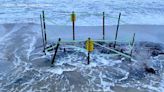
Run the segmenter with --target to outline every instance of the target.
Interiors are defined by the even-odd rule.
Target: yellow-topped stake
[[[76,14],[73,12],[72,11],[71,17],[71,21],[74,22],[76,21]]]
[[[94,49],[94,41],[89,38],[88,39],[86,42],[86,49],[89,51],[87,52],[92,52]]]

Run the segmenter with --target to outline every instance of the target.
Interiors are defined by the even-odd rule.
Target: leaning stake
[[[43,32],[43,26],[42,15],[40,13],[40,17],[41,27],[42,36],[43,42],[43,52],[45,51],[45,47],[44,36],[44,32],[43,34],[44,30]]]
[[[103,12],[103,40],[105,40],[105,12]]]
[[[42,11],[43,19],[44,30],[45,40],[45,46],[47,43],[47,39],[46,30],[45,17],[44,11]]]
[[[119,13],[119,15],[117,27],[115,36],[114,47],[115,49],[117,39],[119,26],[120,24],[121,13]]]
[[[61,39],[59,38],[57,45],[55,49],[55,52],[53,57],[52,60],[51,64],[52,64],[56,61],[55,60],[57,53],[60,43]]]

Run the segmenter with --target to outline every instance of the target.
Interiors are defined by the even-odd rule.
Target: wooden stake
[[[57,53],[60,43],[61,39],[59,38],[57,45],[55,49],[55,52],[53,57],[52,60],[51,64],[52,64],[56,61],[55,60]]]
[[[132,45],[133,45],[135,41],[135,33],[133,34],[133,38],[131,44]]]
[[[41,29],[43,42],[43,52],[45,52],[45,47],[44,36],[43,23],[42,19],[42,15],[40,13],[40,17]]]
[[[73,35],[73,40],[75,40],[75,18],[74,20],[75,16],[74,10],[72,13],[72,23]],[[73,15],[74,15],[74,16],[73,17]]]
[[[103,40],[105,40],[105,12],[103,12]]]
[[[45,17],[44,11],[42,11],[43,19],[44,32],[45,38],[45,46],[47,43],[47,37],[46,30]]]
[[[119,16],[117,26],[115,37],[114,47],[115,49],[117,39],[119,26],[120,24],[121,13],[119,13]]]
[[[132,43],[131,41],[131,46],[133,46],[135,41],[135,32],[133,35]],[[133,53],[133,49],[132,47],[130,54],[131,57]]]

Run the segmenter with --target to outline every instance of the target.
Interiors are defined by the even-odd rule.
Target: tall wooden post
[[[53,57],[52,60],[51,64],[52,64],[56,61],[55,60],[57,53],[60,43],[61,39],[59,38],[57,45],[55,49],[55,52]]]
[[[75,22],[73,22],[73,40],[75,40]]]
[[[40,17],[41,29],[42,34],[43,46],[43,52],[45,52],[45,45],[44,36],[43,23],[42,19],[42,15],[40,13]]]
[[[47,43],[47,37],[46,30],[45,17],[44,11],[42,11],[43,19],[44,32],[45,40],[45,46]]]
[[[131,46],[133,46],[135,41],[135,32],[133,35],[132,43],[131,41]],[[132,47],[130,54],[131,57],[133,53],[133,49]]]
[[[103,40],[105,40],[105,12],[103,12]]]
[[[73,40],[75,40],[75,26],[76,16],[74,10],[71,15],[72,26],[73,34]]]
[[[115,37],[114,46],[115,49],[117,39],[119,26],[120,24],[121,13],[119,13],[119,16],[117,26]]]

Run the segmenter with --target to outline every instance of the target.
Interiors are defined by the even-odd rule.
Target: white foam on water
[[[120,60],[116,60],[108,59],[104,58],[106,57],[106,55],[102,56],[104,55],[101,56],[96,54],[95,55],[94,54],[92,58],[97,58],[95,63],[99,65],[103,65],[114,66],[116,64],[122,63],[122,61]],[[110,55],[109,54],[109,56],[110,56]]]
[[[78,47],[76,46],[68,45],[65,47],[69,48],[73,48],[77,50],[78,52],[82,52],[86,54],[87,54],[87,50],[83,48]]]
[[[151,89],[152,91],[161,92],[161,91],[158,87],[154,87],[150,85],[143,84],[142,87],[145,88]]]
[[[31,79],[30,81],[20,85],[27,85],[25,86],[20,90],[18,91],[21,92],[26,92],[24,91],[29,92],[33,92],[35,91],[31,88],[33,87],[28,87],[32,84],[35,83],[35,80]],[[27,88],[28,90],[26,90]],[[30,88],[31,89],[29,89],[29,88]]]
[[[67,68],[57,67],[53,67],[45,70],[48,72],[50,72],[54,74],[59,74],[60,75],[65,71],[73,71],[77,68]]]
[[[111,92],[113,91],[109,88],[115,84],[113,83],[105,82],[103,79],[103,75],[101,71],[99,74],[100,82],[101,80],[101,85],[103,89],[103,91],[111,91]]]
[[[99,63],[104,64],[102,65],[106,65],[110,64],[110,60],[106,60],[105,58],[100,57],[97,55],[94,56],[98,58],[95,60]],[[94,58],[94,57],[93,56],[93,58]]]
[[[29,45],[29,49],[26,51],[28,51],[27,54],[28,60],[29,60],[31,52],[35,49],[35,46],[34,46],[36,42],[36,38],[34,37],[33,36],[31,41]],[[29,34],[29,38],[31,38],[30,36]]]
[[[160,85],[159,89],[160,91],[158,92],[160,92],[164,91],[164,73],[162,73],[161,77],[162,75],[162,80],[160,81]]]
[[[27,70],[32,70],[34,68],[31,68],[31,66],[32,64],[28,62],[24,62],[23,61],[22,66],[24,66],[24,72],[29,71]]]
[[[128,79],[129,75],[129,72],[127,72],[125,76],[126,77],[124,77],[118,80],[121,81]]]
[[[57,60],[57,63],[54,65],[64,65],[62,64],[67,63],[76,67],[82,68],[83,67],[89,68],[94,67],[106,65],[110,66],[114,66],[115,64],[122,63],[121,60],[109,60],[102,58],[97,55],[93,55],[93,57],[91,54],[91,58],[90,63],[89,65],[85,65],[87,64],[87,57],[85,61],[85,59],[81,61],[72,62],[72,61],[77,60],[78,60],[78,56],[74,55],[76,56],[69,56],[66,58],[61,59],[63,60]],[[94,59],[91,59],[95,57],[97,57],[97,60],[92,60]]]
[[[71,64],[71,66],[73,63],[72,64],[71,63],[72,59],[72,58],[73,57],[69,56],[65,59],[57,60],[56,65],[63,65],[65,63]]]
[[[97,63],[93,61],[94,62],[90,62],[90,64],[86,66],[87,68],[96,67],[97,65]],[[84,65],[84,67],[85,67],[85,66]]]
[[[14,53],[15,57],[15,61],[12,63],[14,63],[16,67],[20,65],[21,61],[20,56],[17,55],[17,50],[19,49],[17,49],[14,51],[15,55]]]

